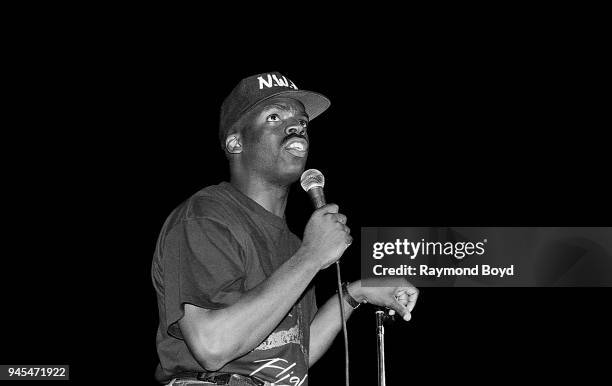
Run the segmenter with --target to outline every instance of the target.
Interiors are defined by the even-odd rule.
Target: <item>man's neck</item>
[[[242,179],[232,177],[230,183],[237,189],[260,205],[268,211],[283,219],[287,202],[289,187],[271,184],[261,180],[253,179]]]

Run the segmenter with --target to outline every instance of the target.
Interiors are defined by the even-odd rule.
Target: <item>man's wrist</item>
[[[314,259],[312,255],[304,248],[301,248],[295,253],[294,258],[296,258],[298,262],[308,268],[309,271],[314,271],[315,274],[322,268],[316,259]]]
[[[347,291],[351,297],[353,297],[356,301],[360,303],[364,303],[368,301],[365,295],[363,294],[360,281],[354,281],[356,282],[348,283],[347,286]]]

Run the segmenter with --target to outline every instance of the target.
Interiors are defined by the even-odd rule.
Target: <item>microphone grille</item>
[[[307,193],[311,189],[317,187],[323,188],[325,183],[325,179],[323,175],[319,170],[315,169],[309,169],[304,171],[300,179],[301,186]]]

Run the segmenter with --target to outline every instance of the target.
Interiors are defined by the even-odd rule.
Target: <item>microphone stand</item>
[[[377,344],[378,374],[378,386],[386,386],[385,375],[385,367],[384,344],[384,327],[385,311],[379,308],[376,312],[376,324]]]

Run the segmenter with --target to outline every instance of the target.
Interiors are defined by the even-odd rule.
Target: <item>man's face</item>
[[[242,165],[248,168],[251,174],[255,174],[270,182],[282,185],[287,185],[297,180],[304,169],[308,153],[309,142],[306,128],[309,119],[301,102],[287,97],[276,97],[263,102],[248,114],[245,121],[245,126],[242,131],[242,144],[243,148],[241,156]]]

